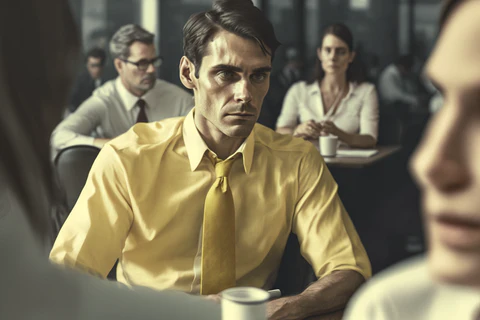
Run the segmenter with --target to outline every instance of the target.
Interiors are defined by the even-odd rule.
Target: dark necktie
[[[143,122],[148,122],[148,119],[145,111],[146,103],[143,99],[139,99],[136,104],[138,106],[139,110],[138,116],[136,122],[136,123]]]

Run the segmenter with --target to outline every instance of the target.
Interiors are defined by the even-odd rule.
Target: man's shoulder
[[[367,284],[373,288],[371,289],[378,289],[382,290],[388,288],[403,286],[407,288],[410,286],[431,286],[433,283],[428,275],[427,265],[425,256],[418,256],[399,263],[391,267],[380,273]]]
[[[346,319],[355,319],[355,314],[359,315],[367,313],[372,314],[386,313],[398,315],[400,313],[405,314],[418,310],[420,304],[426,304],[429,299],[433,296],[436,288],[428,273],[425,256],[410,259],[400,263],[380,273],[367,282],[356,294],[350,303],[349,310],[351,317]],[[365,319],[361,317],[358,319]],[[391,319],[398,319],[396,317]]]
[[[255,126],[255,142],[257,146],[268,149],[272,152],[277,152],[281,153],[290,152],[295,153],[299,155],[303,153],[307,153],[316,151],[313,144],[300,138],[296,138],[292,136],[278,133],[267,127],[257,123]]]
[[[115,80],[115,79],[106,82],[92,92],[92,97],[98,98],[104,101],[107,100],[117,97],[118,93],[116,89]]]
[[[131,128],[125,133],[113,139],[109,143],[114,149],[118,151],[122,150],[126,151],[131,150],[131,151],[158,146],[166,145],[177,137],[182,135],[183,124],[185,117],[176,117],[174,118],[169,118],[159,121],[147,123],[138,123]]]

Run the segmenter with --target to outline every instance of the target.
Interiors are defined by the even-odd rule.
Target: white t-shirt
[[[370,135],[376,139],[378,135],[378,127],[379,115],[377,94],[374,85],[366,82],[360,84],[350,83],[348,93],[340,102],[334,115],[331,108],[325,115],[319,84],[317,81],[311,84],[302,81],[296,83],[290,88],[285,97],[281,113],[277,121],[277,128],[282,127],[295,127],[299,122],[302,123],[312,120],[317,122],[329,120],[335,123],[338,128],[350,134],[360,134]]]
[[[368,281],[354,296],[347,307],[343,320],[472,320],[476,320],[480,309],[480,291],[464,287],[439,284],[434,282],[430,276],[425,258],[420,257],[411,259],[391,268]]]

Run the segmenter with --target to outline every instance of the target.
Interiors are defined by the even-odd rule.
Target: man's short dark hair
[[[85,57],[86,61],[84,62],[88,62],[88,59],[89,57],[98,58],[100,59],[100,63],[102,66],[105,64],[106,56],[106,51],[100,48],[91,48],[87,53]]]
[[[183,28],[183,42],[184,54],[195,66],[195,75],[198,79],[202,60],[206,53],[210,41],[216,33],[222,30],[228,31],[241,37],[257,41],[262,50],[266,55],[270,55],[273,61],[275,52],[280,44],[275,35],[273,27],[269,20],[265,16],[261,10],[254,6],[252,0],[219,0],[214,1],[212,9],[208,11],[197,13],[191,16]]]

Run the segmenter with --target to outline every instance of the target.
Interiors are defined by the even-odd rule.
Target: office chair
[[[54,159],[54,166],[60,189],[63,190],[65,199],[64,203],[69,212],[73,208],[85,184],[91,167],[100,150],[99,148],[88,145],[77,145],[68,147],[60,151]]]

